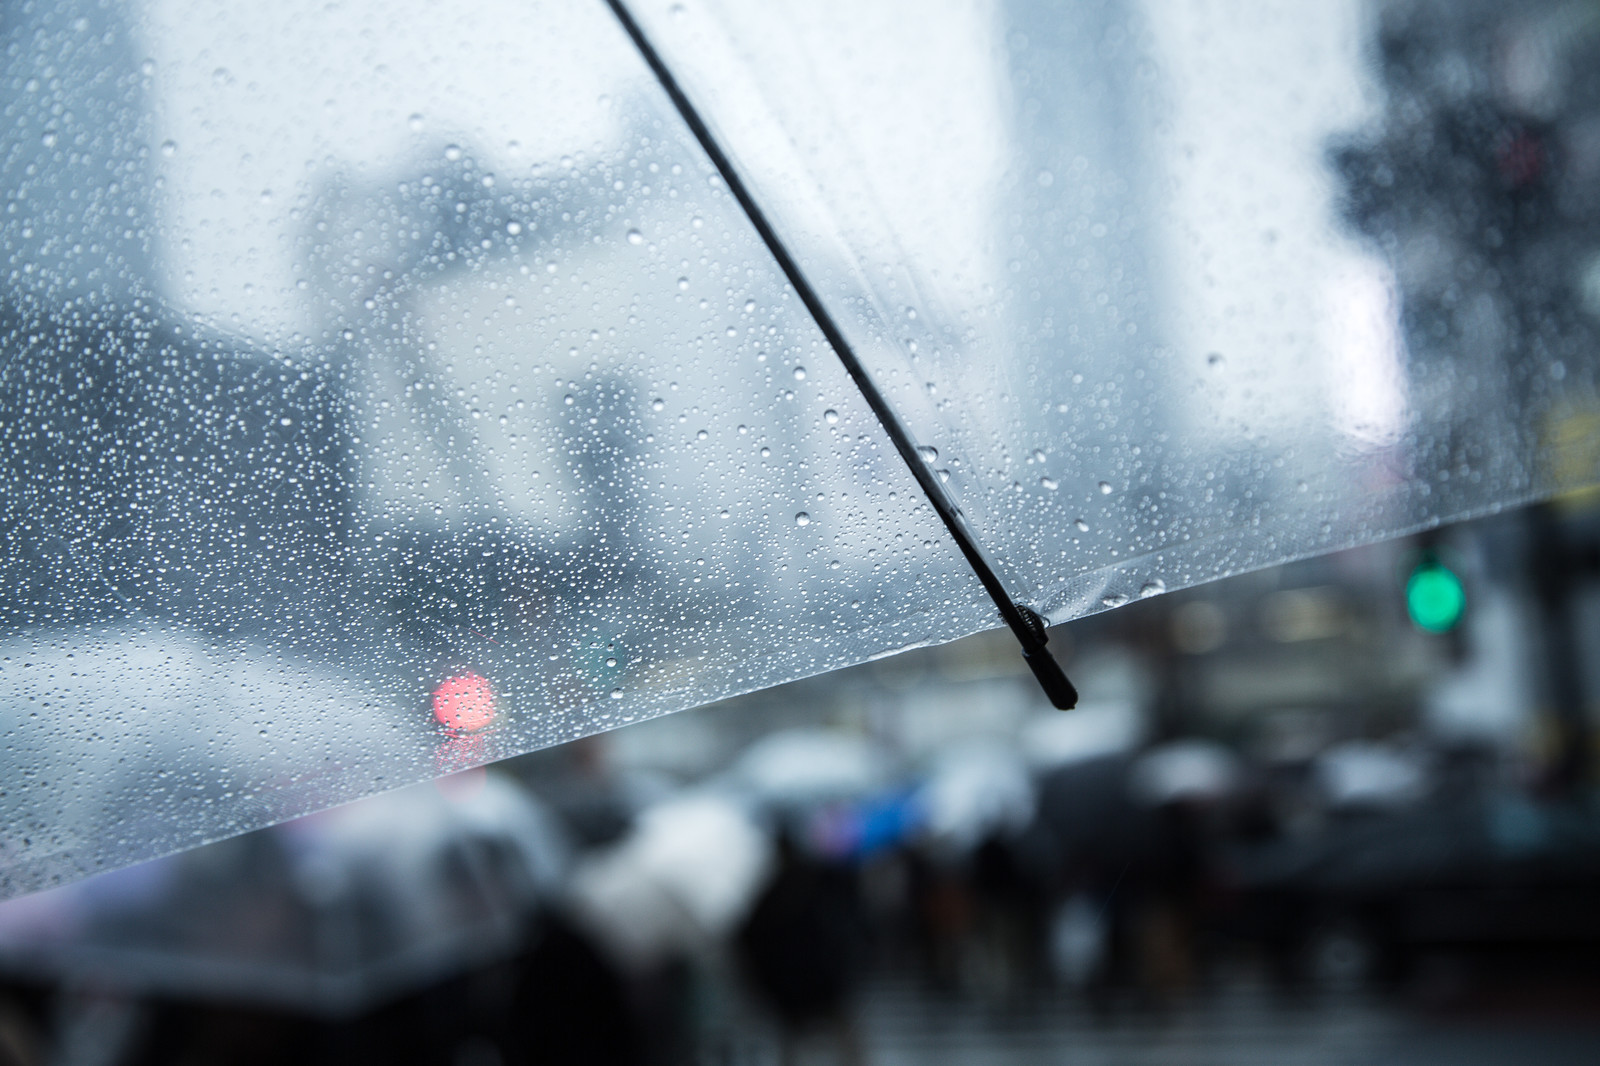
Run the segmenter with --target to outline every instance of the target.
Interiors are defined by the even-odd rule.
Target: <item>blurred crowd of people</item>
[[[0,906],[0,1061],[129,1063],[301,1061],[645,1063],[867,1061],[857,999],[876,982],[901,979],[1001,1014],[1072,996],[1100,1017],[1173,1008],[1244,967],[1290,994],[1334,984],[1430,996],[1468,995],[1475,974],[1582,967],[1600,929],[1586,902],[1600,883],[1600,824],[1583,795],[1541,796],[1492,752],[1397,738],[1310,742],[1311,730],[1248,748],[1190,736],[1155,736],[1137,703],[1092,700],[1077,712],[1022,715],[1012,731],[963,735],[913,759],[867,729],[809,724],[759,735],[723,765],[691,778],[618,763],[602,737],[441,780]]]

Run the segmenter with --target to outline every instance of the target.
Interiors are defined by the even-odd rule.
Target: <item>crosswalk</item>
[[[860,1058],[852,1060],[835,1034],[820,1034],[802,1043],[787,1060],[771,1032],[745,1031],[713,1057],[719,1066],[954,1066],[1433,1066],[1495,1066],[1536,1062],[1543,1066],[1585,1066],[1600,1061],[1600,1024],[1589,1022],[1512,1021],[1421,1017],[1370,995],[1350,992],[1287,1001],[1269,988],[1246,983],[1211,989],[1176,1008],[1094,1011],[1075,996],[1046,994],[1020,1005],[987,1006],[962,997],[934,993],[912,979],[879,978],[862,991],[855,1020]]]

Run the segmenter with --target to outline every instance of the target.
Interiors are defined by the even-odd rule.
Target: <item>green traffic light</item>
[[[1429,560],[1418,565],[1409,578],[1406,588],[1407,609],[1412,621],[1421,628],[1436,633],[1448,632],[1461,620],[1466,603],[1465,590],[1458,576],[1447,567],[1435,560]]]

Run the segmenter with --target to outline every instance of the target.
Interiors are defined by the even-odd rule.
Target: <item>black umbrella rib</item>
[[[709,128],[622,0],[605,0],[712,163],[873,412],[965,558],[1020,643],[1023,656],[1054,706],[1064,710],[1074,708],[1078,693],[1048,650],[1045,624],[1038,614],[1013,599],[972,533],[960,511],[942,485],[931,465],[923,461],[908,430],[877,386]]]

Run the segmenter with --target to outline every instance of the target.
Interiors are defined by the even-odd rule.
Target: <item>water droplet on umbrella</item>
[[[637,229],[630,229],[627,233],[627,241],[633,245],[641,245],[644,240],[642,233]]]
[[[1040,478],[1040,485],[1047,490],[1052,491],[1056,491],[1060,484],[1054,479],[1047,476]]]
[[[1139,594],[1141,598],[1149,598],[1163,593],[1167,590],[1163,581],[1159,579],[1152,579],[1141,586]]]
[[[939,454],[936,448],[926,445],[919,446],[917,450],[920,457],[926,462],[931,463],[937,460]]]
[[[796,366],[793,371],[794,378],[798,381],[806,379],[806,369],[802,366]]]
[[[1074,523],[1075,526],[1079,532],[1087,532],[1089,529],[1089,524],[1082,518],[1077,518]]]
[[[1099,490],[1102,495],[1109,495],[1113,492],[1112,487],[1109,482],[1101,481],[1098,486]]]
[[[837,411],[833,409],[829,409],[824,412],[824,418],[827,423],[831,425],[837,423],[839,419],[839,415]]]
[[[623,698],[624,694],[623,690],[620,688],[613,688],[610,692],[610,698],[615,699],[619,699]]]
[[[797,526],[806,526],[810,524],[811,518],[807,512],[801,512],[795,515],[795,522]]]

